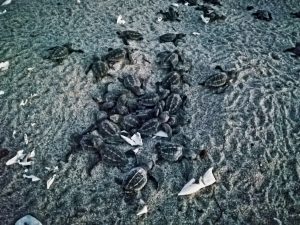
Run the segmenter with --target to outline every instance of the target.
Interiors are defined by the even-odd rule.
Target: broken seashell
[[[179,4],[175,3],[170,4],[175,7],[179,7]]]
[[[4,6],[9,4],[13,1],[11,0],[5,0],[7,1],[3,2],[1,6]]]
[[[146,205],[135,215],[139,216],[147,213],[148,211],[148,206]]]
[[[124,19],[123,21],[122,15],[119,15],[117,19],[117,24],[125,24],[126,23]]]
[[[11,165],[17,163],[18,163],[18,161],[23,159],[23,158],[27,155],[23,153],[24,151],[25,150],[21,150],[17,152],[16,156],[15,156],[6,162],[7,167],[9,165]]]
[[[7,10],[3,10],[5,11],[0,12],[0,15],[4,14],[8,11]]]
[[[185,187],[185,188],[180,191],[178,195],[181,196],[185,195],[189,195],[197,192],[204,187],[206,186],[202,183],[200,183],[198,184],[194,183],[190,185]]]
[[[143,149],[140,147],[136,148],[132,151],[136,154],[137,154]]]
[[[16,225],[25,225],[23,224],[32,225],[42,225],[42,223],[32,216],[31,215],[27,215],[23,217],[18,220],[15,224]]]
[[[198,32],[192,32],[192,34],[196,36],[200,36],[200,33]]]
[[[48,190],[53,183],[55,179],[56,175],[55,173],[50,179],[48,179],[47,184],[47,188]]]
[[[130,139],[132,138],[129,138],[123,135],[120,135],[122,139],[126,141],[126,142],[132,146],[135,146],[136,143],[132,140]]]
[[[157,137],[163,137],[168,138],[168,134],[166,132],[162,131],[158,131],[155,135],[154,133],[154,138]]]
[[[158,17],[157,20],[159,22],[161,22],[163,18],[162,17]]]
[[[26,100],[22,100],[20,104],[20,106],[25,106],[27,104],[28,100],[27,98]]]
[[[207,18],[202,15],[200,17],[202,21],[206,24],[209,23],[210,19],[211,18]]]
[[[1,90],[0,93],[0,95],[4,95],[5,92]]]
[[[21,162],[23,161],[18,161],[18,164],[24,166],[29,166],[34,164],[34,162],[32,161],[25,161]]]
[[[141,134],[138,132],[134,134],[131,138],[131,140],[132,140],[137,144],[135,145],[142,146],[143,144],[143,140],[142,142]]]
[[[0,62],[0,71],[4,71],[8,69],[9,67],[9,61],[4,61],[6,62]]]
[[[207,186],[211,185],[216,182],[216,180],[212,172],[213,168],[212,166],[211,168],[206,171],[202,178],[202,179],[200,178],[203,183],[206,187]]]
[[[26,145],[28,145],[28,143],[29,143],[27,134],[24,134],[24,140]]]
[[[40,180],[41,179],[33,175],[28,175],[30,176],[23,174],[23,177],[26,178],[31,179],[33,183],[34,182],[35,182]]]

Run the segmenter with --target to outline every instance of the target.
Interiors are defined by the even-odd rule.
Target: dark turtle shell
[[[212,88],[217,88],[223,86],[227,83],[228,79],[228,75],[225,73],[218,73],[220,74],[213,75],[208,78],[204,83],[204,86]]]
[[[104,60],[110,63],[116,63],[120,61],[125,59],[126,57],[126,50],[125,50],[121,48],[118,48],[110,50],[107,54],[102,57],[102,60]]]
[[[79,49],[78,50],[72,49],[72,44],[70,43],[68,43],[61,46],[56,46],[48,49],[49,52],[50,50],[48,58],[52,60],[60,63],[61,62],[66,58],[73,52],[83,53],[83,51]]]
[[[135,112],[135,116],[141,121],[145,121],[150,119],[154,117],[155,115],[155,110],[151,109],[145,109],[143,110],[138,110]]]
[[[157,132],[157,130],[160,124],[157,118],[152,118],[154,119],[151,119],[144,123],[139,130],[139,132],[143,135],[148,136],[152,135]]]
[[[148,107],[155,106],[158,102],[160,98],[158,94],[154,92],[150,93],[148,93],[144,95],[139,98],[139,103],[144,106]]]
[[[108,72],[109,69],[107,64],[105,62],[101,61],[94,61],[91,66],[91,69],[97,81],[106,76]]]
[[[129,114],[129,115],[124,116],[122,120],[122,127],[126,130],[131,130],[131,129],[139,127],[140,123],[140,122],[137,116]]]
[[[170,161],[176,161],[182,156],[183,152],[183,146],[182,146],[178,144],[165,142],[163,143],[157,143],[156,146],[155,146],[158,151],[159,155],[164,159]]]
[[[252,14],[255,18],[261,20],[270,21],[272,20],[272,16],[270,12],[265,10],[257,10],[256,12]]]
[[[171,52],[168,51],[158,54],[158,56],[160,59],[159,63],[161,67],[162,68],[166,69],[175,68],[176,66],[179,62],[179,56],[177,51]]]
[[[124,86],[125,87],[133,92],[134,94],[139,96],[143,94],[143,90],[141,88],[141,81],[135,76],[130,74],[125,76],[124,76],[122,80],[122,82]]]
[[[117,33],[120,37],[125,38],[129,40],[143,40],[143,38],[142,34],[136,31],[130,30],[126,30],[122,32],[117,32]]]
[[[175,71],[170,72],[165,78],[164,78],[162,82],[162,86],[165,88],[169,88],[173,85],[177,85],[180,84],[181,79],[181,75],[177,72]]]
[[[113,166],[125,166],[128,162],[128,160],[124,152],[112,145],[104,145],[104,147],[98,149],[100,152],[101,158],[103,162],[104,163]]]
[[[171,94],[170,94],[166,101],[166,103],[165,110],[169,112],[171,114],[173,114],[177,112],[182,105],[182,99],[180,95],[178,94],[173,93]]]
[[[106,136],[111,136],[116,135],[120,133],[120,129],[118,125],[106,119],[102,121],[98,124],[98,129],[99,133],[100,133]]]
[[[170,118],[169,113],[168,111],[164,111],[160,113],[159,118],[160,122],[162,123],[166,123],[169,119]]]
[[[146,184],[148,179],[147,178],[147,172],[144,168],[140,167],[136,167],[132,169],[131,169],[124,179],[123,182],[123,189],[127,191],[140,191]]]

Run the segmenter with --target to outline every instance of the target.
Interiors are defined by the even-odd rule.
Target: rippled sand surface
[[[181,22],[156,22],[159,10],[166,10],[172,1],[124,0],[83,0],[78,5],[75,0],[69,1],[40,0],[30,1],[13,0],[10,5],[0,7],[2,12],[5,8],[8,12],[0,16],[0,62],[10,60],[9,70],[0,73],[0,90],[5,92],[0,97],[0,145],[10,150],[10,154],[0,160],[0,224],[13,224],[19,218],[29,213],[35,216],[44,224],[70,224],[75,225],[110,224],[253,224],[300,224],[300,87],[300,61],[282,52],[299,41],[300,19],[293,18],[288,14],[300,10],[300,2],[296,0],[264,1],[245,1],[223,0],[223,6],[217,8],[228,17],[225,21],[205,24],[200,20],[200,12],[191,7],[179,5]],[[137,63],[112,72],[117,77],[129,71],[143,77],[150,77],[150,85],[166,75],[155,63],[157,52],[176,49],[171,43],[159,44],[157,37],[168,32],[182,32],[187,34],[186,43],[180,43],[177,48],[184,51],[186,57],[192,61],[193,68],[188,78],[193,85],[185,91],[192,103],[188,112],[193,122],[183,130],[191,138],[194,147],[208,150],[208,157],[199,161],[161,164],[165,174],[165,181],[160,191],[156,192],[153,183],[149,182],[142,193],[147,197],[149,213],[142,217],[136,217],[137,207],[125,204],[121,187],[115,183],[113,177],[123,175],[117,168],[108,167],[100,163],[92,172],[92,177],[87,176],[86,169],[96,157],[92,152],[82,152],[72,155],[66,162],[66,156],[70,149],[69,137],[72,133],[80,132],[93,123],[98,110],[90,96],[100,93],[106,80],[96,83],[92,74],[85,75],[84,71],[93,54],[102,55],[110,48],[122,47],[124,43],[116,36],[116,31],[130,29],[140,31],[144,36],[144,42],[131,42],[131,46],[137,50],[133,56]],[[217,94],[196,84],[214,73],[216,64],[237,71],[237,79],[221,94]],[[177,197],[178,193],[188,179],[199,176],[213,166],[217,183],[189,197]],[[36,151],[35,164],[29,168],[28,174],[33,174],[43,179],[35,183],[23,178],[24,169],[19,165],[5,166],[5,162],[19,150]],[[84,54],[73,54],[59,66],[43,58],[45,49],[71,41],[75,48],[84,49]],[[246,8],[250,4],[256,9],[266,9],[272,13],[273,20],[269,22],[254,19]],[[57,177],[50,189],[46,190],[46,181],[52,176],[44,167],[60,166]],[[123,26],[116,24],[117,15],[122,15],[126,22]],[[152,152],[151,143],[147,143],[144,151]],[[24,141],[24,133],[29,137],[28,146]],[[27,99],[27,105],[20,105],[21,101]],[[199,36],[191,34],[198,31]]]

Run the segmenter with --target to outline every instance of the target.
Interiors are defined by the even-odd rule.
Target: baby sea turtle
[[[172,116],[172,114],[176,114],[176,113],[182,105],[183,102],[181,96],[179,94],[173,93],[169,95],[166,101],[165,110],[166,111],[168,111]]]
[[[160,121],[156,118],[152,118],[154,119],[151,119],[147,121],[140,127],[139,132],[144,136],[150,136],[156,133],[160,125]]]
[[[150,107],[154,106],[159,102],[160,98],[158,94],[154,92],[150,92],[143,95],[144,96],[139,97],[138,101],[139,103],[140,104],[147,107]]]
[[[122,42],[126,45],[130,45],[129,44],[128,40],[132,40],[139,41],[143,40],[143,38],[142,34],[136,31],[128,30],[124,31],[121,32],[119,30],[117,33],[119,37],[124,41]]]
[[[135,95],[140,96],[144,94],[144,90],[141,88],[142,84],[140,80],[135,76],[131,74],[127,74],[129,75],[126,75],[121,78],[119,78],[119,81],[123,83],[124,87],[128,89],[134,93]]]
[[[208,88],[212,89],[216,89],[216,93],[219,93],[217,94],[224,92],[227,87],[229,86],[229,82],[235,77],[232,76],[236,74],[236,72],[234,71],[227,71],[223,70],[220,66],[218,66],[215,68],[219,70],[222,72],[213,75],[209,77],[203,82],[199,83],[199,85],[203,85]]]
[[[107,119],[105,119],[97,123],[97,128],[99,132],[99,133],[105,136],[111,136],[118,135],[120,133],[120,129],[118,125],[111,121]]]
[[[251,14],[257,19],[261,20],[268,21],[268,22],[272,20],[272,16],[270,12],[266,10],[258,10],[254,13]]]
[[[127,115],[122,118],[121,125],[126,131],[130,131],[131,130],[139,127],[140,126],[140,122],[139,118],[136,115],[130,114],[128,115]]]
[[[98,152],[99,151],[101,158],[102,162],[106,164],[112,166],[120,167],[124,167],[128,162],[128,158],[127,158],[125,153],[119,148],[113,145],[109,145],[105,144],[98,147],[97,148]]]
[[[166,77],[162,80],[163,81],[158,83],[164,88],[166,88],[170,90],[174,89],[174,87],[178,86],[182,83],[188,84],[189,86],[191,85],[189,81],[187,81],[186,77],[182,74],[184,73],[180,73],[177,71],[171,71],[171,72],[166,75]]]
[[[183,60],[178,50],[176,50],[172,52],[170,51],[165,51],[158,54],[157,56],[159,60],[159,64],[161,68],[165,69],[169,69],[174,70],[178,64],[179,62],[183,62]]]
[[[174,45],[177,46],[179,41],[183,41],[181,40],[187,35],[183,33],[167,33],[165,34],[160,36],[159,39],[160,43],[171,42],[173,42]]]
[[[71,53],[76,52],[80,53],[84,53],[84,51],[79,49],[73,49],[71,43],[67,43],[61,46],[58,46],[52,47],[48,49],[49,53],[48,57],[47,58],[60,64],[61,62],[62,64],[63,60],[67,58]]]
[[[165,12],[161,10],[159,13],[163,15],[163,20],[166,21],[176,21],[180,22],[181,20],[179,18],[179,14],[178,12],[174,7],[170,6],[168,10],[168,11]]]
[[[133,60],[131,55],[132,51],[131,49],[125,48],[118,48],[114,49],[110,48],[109,47],[108,52],[106,55],[102,56],[102,61],[106,61],[107,63],[110,68],[114,69],[114,64],[118,63],[122,63],[122,64],[121,68],[125,66],[127,64],[133,64]]]
[[[290,52],[294,54],[294,55],[291,56],[296,58],[300,57],[300,42],[297,42],[295,45],[295,47],[289,48],[283,51],[286,52]]]
[[[300,11],[293,13],[290,14],[295,18],[300,18]]]
[[[106,62],[101,61],[99,57],[97,56],[93,56],[93,62],[90,64],[85,73],[88,74],[89,71],[92,70],[93,74],[95,77],[97,81],[98,81],[108,75],[109,75],[108,72],[109,68]]]

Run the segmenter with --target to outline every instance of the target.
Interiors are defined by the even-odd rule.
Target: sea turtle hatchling
[[[84,51],[80,49],[73,49],[71,43],[67,43],[61,46],[58,46],[52,47],[48,49],[47,50],[49,54],[48,53],[47,59],[49,59],[60,64],[64,61],[63,60],[67,58],[71,53],[75,52],[80,53],[84,53]]]
[[[161,68],[166,69],[168,69],[175,70],[177,65],[180,63],[178,62],[183,62],[183,59],[179,51],[177,50],[172,51],[174,52],[168,51],[161,52],[157,54],[158,62]]]
[[[118,135],[120,133],[120,129],[118,125],[111,121],[107,119],[103,119],[103,120],[97,122],[97,129],[99,133],[107,137],[107,136],[111,136]]]
[[[171,42],[176,46],[178,45],[179,41],[180,41],[184,40],[182,39],[187,35],[183,33],[167,33],[165,34],[160,36],[159,39],[160,43]]]
[[[133,92],[135,95],[140,96],[144,94],[144,91],[141,86],[142,86],[140,79],[139,79],[135,76],[131,74],[128,74],[122,77],[123,78],[118,78],[120,82],[122,82],[125,88],[126,88]]]
[[[166,21],[176,21],[180,22],[181,20],[179,18],[179,14],[177,10],[172,6],[171,6],[167,9],[169,10],[165,12],[161,10],[160,10],[159,14],[162,14],[163,16],[163,20]]]
[[[97,56],[93,56],[93,61],[88,67],[85,73],[88,74],[89,71],[92,70],[94,77],[95,75],[96,81],[98,81],[108,75],[110,75],[108,72],[109,68],[106,62],[101,61],[99,57]]]
[[[109,67],[110,68],[114,69],[114,65],[117,63],[121,63],[121,68],[122,68],[127,64],[133,64],[133,60],[131,54],[133,50],[128,48],[118,48],[114,49],[110,48],[108,49],[108,53],[101,57],[101,60],[107,62],[107,63]]]
[[[215,89],[217,94],[224,92],[227,87],[228,87],[230,82],[234,79],[237,79],[233,76],[237,73],[234,71],[227,71],[223,70],[220,66],[216,66],[216,69],[220,70],[221,72],[210,76],[203,82],[197,83],[211,89]]]
[[[142,34],[136,31],[130,30],[127,30],[123,31],[118,31],[117,33],[118,35],[122,40],[125,45],[129,45],[129,44],[128,40],[132,40],[139,41],[143,40],[143,38]]]
[[[144,106],[149,107],[150,107],[154,106],[159,102],[160,98],[158,94],[154,92],[149,92],[145,94],[138,98],[138,103]]]
[[[183,101],[180,95],[176,93],[171,93],[173,94],[170,94],[166,100],[166,104],[164,110],[170,113],[170,115],[176,114],[178,110],[179,110],[182,105],[183,107]]]

